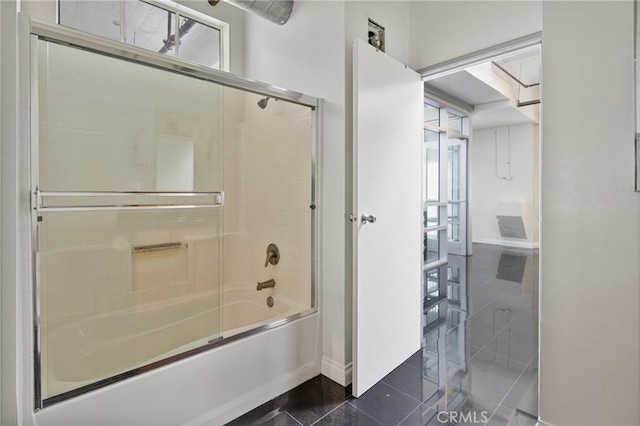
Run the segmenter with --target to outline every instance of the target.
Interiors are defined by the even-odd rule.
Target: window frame
[[[136,0],[150,5],[174,14],[176,22],[180,22],[180,18],[186,18],[191,19],[201,24],[219,31],[219,68],[207,67],[209,68],[227,72],[230,72],[229,61],[229,24],[216,18],[170,0]],[[126,24],[125,5],[128,0],[119,0],[120,6],[120,35],[119,40],[109,39],[124,44],[133,45],[125,41],[126,29]],[[65,25],[61,23],[61,0],[56,0],[56,24],[66,28],[70,28],[77,31],[86,32],[76,28]],[[172,53],[162,56],[168,56],[185,62],[194,63],[194,62],[178,57],[179,49],[172,49]],[[88,33],[96,36],[103,37],[94,33]]]

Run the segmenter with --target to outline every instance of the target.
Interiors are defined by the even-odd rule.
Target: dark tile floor
[[[448,289],[447,300],[439,303],[434,317],[432,305],[426,305],[431,312],[423,317],[425,334],[422,348],[358,399],[351,397],[351,387],[344,388],[323,376],[318,376],[268,402],[233,421],[229,425],[389,425],[418,426],[444,424],[477,424],[527,426],[536,424],[537,411],[538,255],[535,251],[480,244],[473,244],[474,254],[469,257],[449,256],[449,265],[440,269],[441,277]]]

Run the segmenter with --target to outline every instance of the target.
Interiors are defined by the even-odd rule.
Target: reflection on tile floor
[[[425,298],[423,322],[425,335],[421,349],[359,398],[352,398],[350,387],[344,388],[323,376],[318,376],[233,421],[231,425],[390,425],[417,426],[444,424],[472,425],[476,424],[525,426],[536,424],[537,413],[538,255],[532,251],[480,244],[473,244],[474,255],[469,257],[449,256],[449,264],[430,275],[435,281],[425,285]],[[447,298],[443,300],[436,295],[443,295],[446,287]]]

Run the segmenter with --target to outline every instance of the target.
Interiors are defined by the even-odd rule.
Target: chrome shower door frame
[[[33,20],[24,14],[20,14],[20,36],[19,40],[20,68],[29,72],[23,75],[20,116],[23,130],[19,145],[23,146],[26,161],[18,166],[26,168],[30,181],[22,184],[29,189],[29,194],[23,194],[21,219],[30,224],[30,232],[23,241],[30,254],[31,273],[24,287],[25,306],[30,306],[24,319],[26,329],[32,330],[33,339],[25,341],[25,352],[33,355],[33,383],[34,410],[36,411],[66,400],[220,346],[288,323],[318,312],[318,279],[320,271],[320,233],[321,221],[318,205],[320,185],[320,174],[322,100],[314,97],[221,71],[208,68],[178,59],[56,25]],[[55,211],[56,207],[42,205],[43,196],[70,196],[64,193],[39,193],[38,158],[38,77],[37,44],[41,41],[46,41],[120,59],[256,94],[286,101],[310,108],[312,116],[310,212],[311,224],[311,298],[310,308],[304,311],[226,338],[222,338],[193,349],[58,395],[43,399],[41,386],[40,301],[40,278],[38,256],[38,211]],[[224,193],[123,193],[89,194],[96,197],[109,196],[137,196],[152,195],[157,197],[190,196],[215,196],[213,205],[223,205]],[[79,205],[66,208],[74,211],[85,211],[106,207]],[[154,205],[148,208],[175,208],[175,203],[167,202]],[[133,205],[124,204],[107,208],[121,210],[139,208]],[[198,204],[194,203],[184,208],[210,207],[212,204]]]

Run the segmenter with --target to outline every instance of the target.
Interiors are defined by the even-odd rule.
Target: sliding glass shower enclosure
[[[39,23],[31,29],[31,166],[34,297],[36,407],[40,408],[225,343],[315,312],[316,237],[315,170],[318,100],[129,46]],[[277,247],[279,259],[270,259],[268,247]]]

